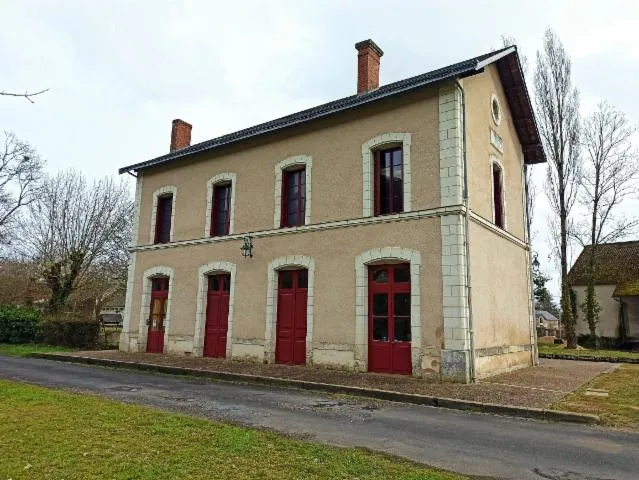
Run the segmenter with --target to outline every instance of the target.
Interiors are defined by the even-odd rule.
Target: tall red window
[[[382,150],[375,151],[375,215],[380,215],[398,213],[403,212],[403,160],[402,149],[400,146]]]
[[[493,163],[492,167],[493,183],[493,199],[494,221],[496,226],[503,229],[505,226],[504,205],[503,192],[503,177],[501,168],[497,163]]]
[[[230,220],[231,198],[231,184],[224,184],[222,185],[215,185],[213,193],[213,204],[211,224],[211,236],[222,236],[230,234]]]
[[[173,199],[173,194],[158,197],[156,214],[155,243],[166,243],[170,242],[171,222]]]
[[[296,169],[298,170],[287,171],[283,171],[281,227],[288,227],[304,225],[305,221],[306,183],[306,173],[305,169]]]

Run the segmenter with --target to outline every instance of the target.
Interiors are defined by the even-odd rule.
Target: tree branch
[[[10,92],[0,91],[0,96],[4,96],[23,97],[33,104],[36,101],[33,101],[31,97],[33,97],[44,93],[50,90],[48,88],[37,92],[14,93]]]

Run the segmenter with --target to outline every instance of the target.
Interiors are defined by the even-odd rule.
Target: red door
[[[147,347],[147,352],[152,353],[163,353],[164,341],[164,325],[167,309],[169,285],[169,278],[166,277],[152,279],[151,303],[150,308],[150,316],[147,322],[148,326]]]
[[[410,295],[410,266],[406,263],[396,265],[373,266],[369,267],[369,336],[368,367],[371,372],[385,373],[412,374],[411,356]]]
[[[276,362],[283,363],[306,364],[307,302],[307,292],[308,274],[307,270],[286,270],[279,272],[278,287],[276,346]]]
[[[230,284],[231,278],[229,274],[221,274],[208,276],[208,287],[205,330],[203,355],[206,357],[215,357],[226,358],[226,349],[228,325],[229,300]]]

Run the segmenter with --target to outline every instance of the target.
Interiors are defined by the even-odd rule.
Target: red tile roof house
[[[408,375],[463,382],[532,364],[535,360],[535,327],[531,300],[530,253],[526,228],[525,168],[545,160],[516,48],[509,47],[394,83],[378,86],[381,50],[371,39],[357,44],[357,91],[351,96],[191,146],[191,124],[174,120],[169,153],[119,170],[137,175],[134,239],[120,350],[217,357],[248,361],[304,364],[309,366]]]

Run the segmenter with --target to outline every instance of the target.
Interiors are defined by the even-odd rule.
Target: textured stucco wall
[[[469,199],[470,207],[473,211],[489,221],[493,221],[491,165],[490,156],[495,155],[503,164],[505,205],[506,230],[523,240],[525,227],[522,183],[523,169],[521,148],[497,69],[492,65],[487,67],[484,73],[464,79],[464,88],[466,97],[467,147],[469,178]],[[494,93],[499,100],[502,112],[502,119],[499,126],[493,122],[491,111],[491,97]],[[503,154],[490,143],[490,129],[494,130],[503,139]]]
[[[169,326],[169,345],[173,336],[193,337],[195,325],[199,267],[215,260],[236,263],[233,338],[244,339],[237,343],[258,344],[250,350],[259,352],[259,343],[264,341],[265,332],[268,265],[273,259],[289,255],[302,255],[313,258],[315,264],[314,293],[314,320],[313,343],[330,352],[321,352],[316,360],[330,362],[337,359],[353,358],[339,351],[355,344],[356,289],[355,274],[355,257],[365,251],[377,248],[398,247],[419,251],[421,255],[421,274],[419,292],[413,290],[413,295],[420,294],[420,314],[422,326],[421,348],[432,353],[441,347],[442,333],[441,243],[439,235],[439,219],[435,217],[422,219],[309,232],[291,233],[254,239],[254,258],[243,259],[240,253],[241,239],[208,244],[165,248],[137,252],[132,299],[131,334],[136,337],[140,320],[143,278],[141,273],[156,265],[165,265],[174,269],[171,315]],[[180,348],[188,349],[188,343],[182,343],[180,347],[171,347],[175,353],[181,353]],[[429,364],[429,368],[438,371],[438,365]]]
[[[303,155],[312,157],[312,223],[362,217],[362,144],[374,137],[390,132],[406,132],[412,135],[411,156],[412,182],[420,187],[412,189],[412,210],[439,207],[438,93],[435,88],[420,91],[359,108],[356,112],[346,112],[268,136],[223,149],[216,153],[202,154],[191,160],[176,160],[171,165],[141,172],[144,179],[141,195],[140,244],[147,244],[152,220],[152,191],[166,185],[176,185],[174,241],[203,237],[207,199],[207,180],[222,172],[236,173],[234,226],[236,233],[273,228],[275,185],[274,167],[281,161],[292,156]]]
[[[529,304],[530,300],[527,275],[527,250],[507,239],[501,237],[484,226],[470,222],[470,254],[473,322],[475,333],[475,348],[484,351],[484,357],[477,355],[477,372],[481,376],[488,370],[497,371],[509,368],[520,362],[531,364],[530,345],[530,317]],[[527,355],[516,352],[528,345]],[[515,359],[509,357],[516,353]],[[486,357],[500,357],[492,359]]]

